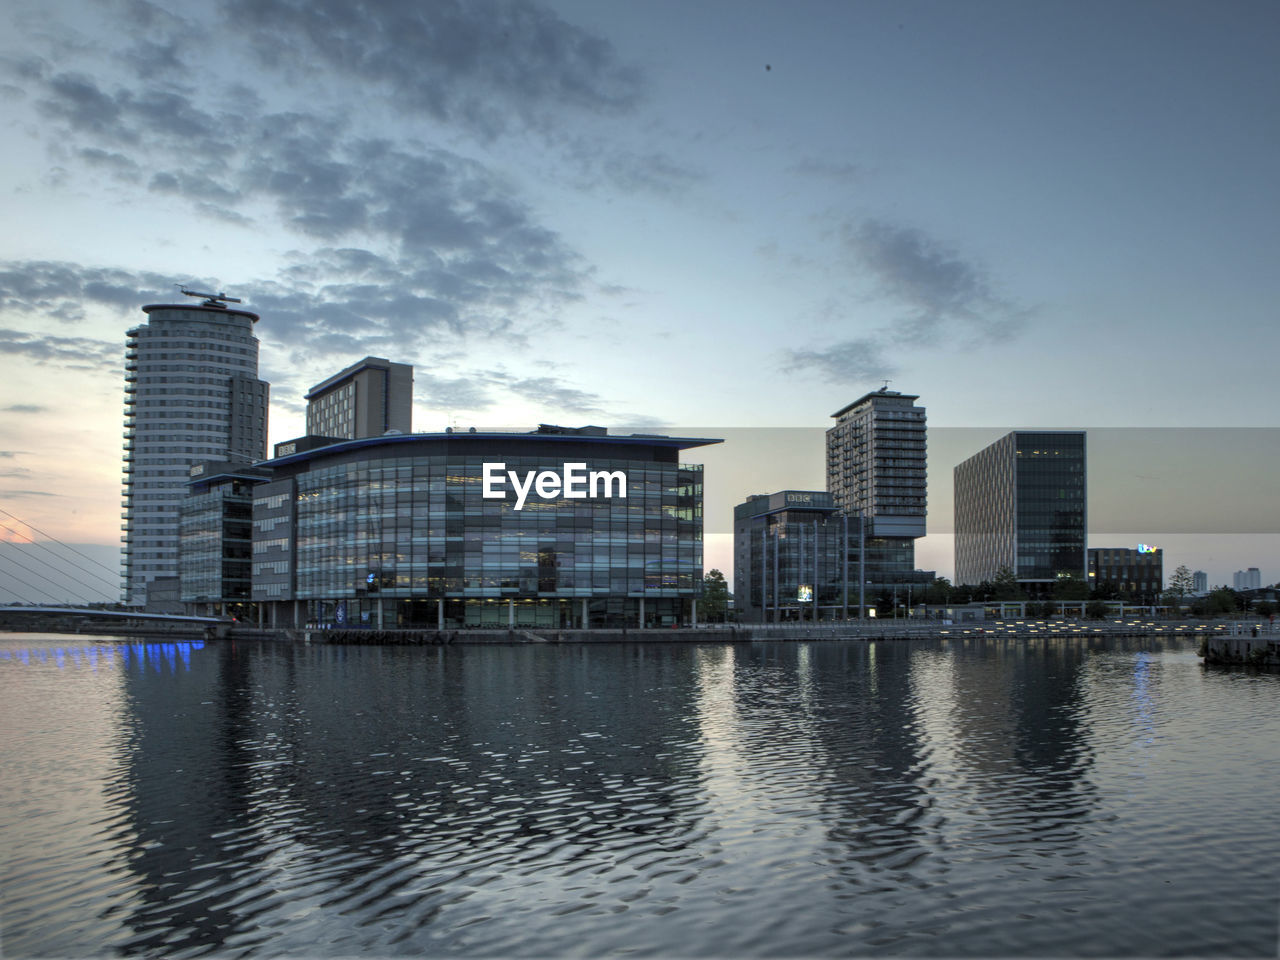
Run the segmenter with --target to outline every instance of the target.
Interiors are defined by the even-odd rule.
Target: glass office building
[[[692,620],[702,585],[702,469],[679,461],[680,451],[720,441],[643,435],[610,436],[605,429],[543,426],[533,433],[460,433],[395,435],[319,445],[279,445],[276,458],[264,464],[272,478],[254,489],[253,592],[272,624],[390,627],[498,627],[667,626]]]
[[[1086,536],[1086,439],[1084,431],[1013,431],[957,466],[954,471],[955,571],[957,584],[976,584],[993,579],[1006,566],[1021,584],[1037,592],[1052,584],[1067,578],[1087,579]]]
[[[179,580],[181,601],[192,614],[248,616],[251,597],[251,564],[253,489],[266,475],[261,469],[224,462],[203,462],[189,468],[188,492],[179,510]]]
[[[863,616],[885,593],[907,604],[914,590],[917,598],[934,579],[934,571],[914,570],[914,538],[872,536],[872,523],[859,518],[838,512],[832,493],[823,491],[784,490],[768,495],[755,495],[735,507],[734,532],[734,601],[740,622],[776,622],[794,620],[832,620]]]

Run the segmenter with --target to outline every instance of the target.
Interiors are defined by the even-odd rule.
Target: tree
[[[1054,585],[1053,595],[1056,600],[1076,601],[1085,600],[1089,598],[1089,586],[1081,577],[1073,574],[1061,579]]]
[[[1026,599],[1026,595],[1011,568],[1003,565],[997,572],[992,582],[993,591],[995,600],[1004,601],[1020,601]]]
[[[1194,578],[1192,573],[1186,565],[1182,564],[1177,567],[1171,576],[1165,593],[1180,598],[1190,595],[1194,588]]]
[[[1207,612],[1211,615],[1231,614],[1239,607],[1238,596],[1235,591],[1229,588],[1224,587],[1213,591],[1208,597]]]
[[[707,622],[724,622],[727,613],[729,594],[726,580],[723,573],[718,569],[713,568],[706,575],[703,582],[703,619]]]
[[[945,605],[952,601],[953,589],[951,582],[946,577],[938,577],[925,589],[924,600],[927,604],[938,605]]]

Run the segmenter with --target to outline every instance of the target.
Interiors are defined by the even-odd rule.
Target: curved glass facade
[[[689,618],[689,603],[700,594],[702,575],[702,469],[676,462],[677,444],[596,442],[583,438],[532,438],[528,435],[451,437],[417,435],[355,447],[343,443],[308,454],[293,468],[285,457],[272,471],[276,481],[291,473],[293,512],[286,531],[267,498],[282,496],[278,481],[258,488],[264,505],[255,515],[255,577],[287,559],[293,583],[261,600],[305,600],[307,621],[369,624],[371,611],[388,626],[446,622],[473,625],[661,625]],[[540,496],[534,487],[520,509],[508,482],[505,499],[484,498],[484,463],[498,463],[521,478],[580,462],[587,471],[624,472],[626,496],[593,497]],[[443,612],[425,601],[449,601]]]

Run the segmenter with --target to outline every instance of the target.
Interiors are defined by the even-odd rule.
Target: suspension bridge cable
[[[86,560],[103,569],[116,578],[118,587],[119,572],[73,548],[13,514],[0,508],[0,513],[15,520],[51,541],[57,543]]]
[[[7,574],[13,579],[22,584],[30,589],[35,590],[43,594],[55,603],[60,603],[64,602],[41,588],[34,585],[13,574]],[[34,602],[22,597],[23,603],[30,603]]]
[[[95,597],[95,588],[71,575],[47,560],[29,551],[12,558],[14,562],[23,567],[29,572],[40,576],[47,582],[55,582],[58,587],[68,591],[73,596],[82,592],[90,598],[86,602],[97,602],[100,598]],[[30,566],[30,562],[39,563],[53,572],[54,578],[50,578],[49,574]],[[12,541],[0,540],[0,543],[11,545],[16,549],[20,546]],[[68,589],[67,583],[74,585]]]
[[[29,537],[0,520],[0,527],[22,538],[27,542],[39,547],[52,555],[61,562],[67,563],[87,574],[110,584],[112,592],[118,592],[120,584],[118,575],[114,580],[109,580],[104,576],[86,568],[65,557],[60,556],[44,544]],[[61,574],[71,579],[69,575]]]

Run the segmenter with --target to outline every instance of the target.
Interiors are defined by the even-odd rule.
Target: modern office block
[[[850,516],[860,515],[869,519],[874,537],[924,537],[926,530],[926,410],[914,404],[919,397],[882,389],[863,396],[832,415],[837,423],[827,431],[827,490],[831,493],[835,510]]]
[[[1122,598],[1130,598],[1144,602],[1153,602],[1164,589],[1163,572],[1163,550],[1158,547],[1140,546],[1136,548],[1101,547],[1088,549],[1088,572],[1090,588],[1111,585]]]
[[[200,304],[155,304],[142,307],[148,322],[128,331],[125,363],[124,486],[123,493],[124,591],[127,604],[146,604],[148,583],[159,578],[178,578],[179,508],[185,496],[190,466],[201,461],[251,462],[265,458],[269,384],[257,378],[259,342],[252,332],[259,315],[225,305],[230,299],[220,295],[188,294],[205,298]]]
[[[832,495],[825,491],[784,490],[768,495],[755,495],[734,508],[734,605],[741,622],[769,622],[804,619],[842,619],[861,616],[884,592],[896,596],[905,604],[914,590],[918,598],[934,578],[934,572],[914,570],[914,540],[909,537],[875,537],[870,531],[871,523],[837,512]]]
[[[1206,572],[1198,570],[1193,572],[1193,593],[1198,594],[1207,594],[1209,591],[1208,576]]]
[[[993,580],[1003,567],[1012,571],[1019,582],[1039,593],[1061,579],[1087,577],[1086,536],[1087,525],[1086,438],[1083,431],[1013,431],[957,466],[954,471],[955,571],[956,583],[973,584]]]
[[[344,439],[355,439],[380,436],[392,430],[407,434],[411,432],[413,368],[411,364],[393,363],[383,358],[367,357],[313,387],[307,395],[307,431],[309,435],[320,435]]]
[[[694,619],[702,585],[702,469],[680,462],[681,451],[721,441],[646,435],[611,436],[601,427],[568,428],[545,425],[530,433],[397,434],[298,448],[263,464],[271,478],[254,488],[252,593],[273,625],[314,623],[337,627],[493,627],[666,626]]]
[[[182,602],[191,613],[199,615],[245,615],[251,595],[253,487],[267,477],[265,469],[226,462],[203,462],[190,467],[187,495],[181,504],[179,526],[180,590]]]

